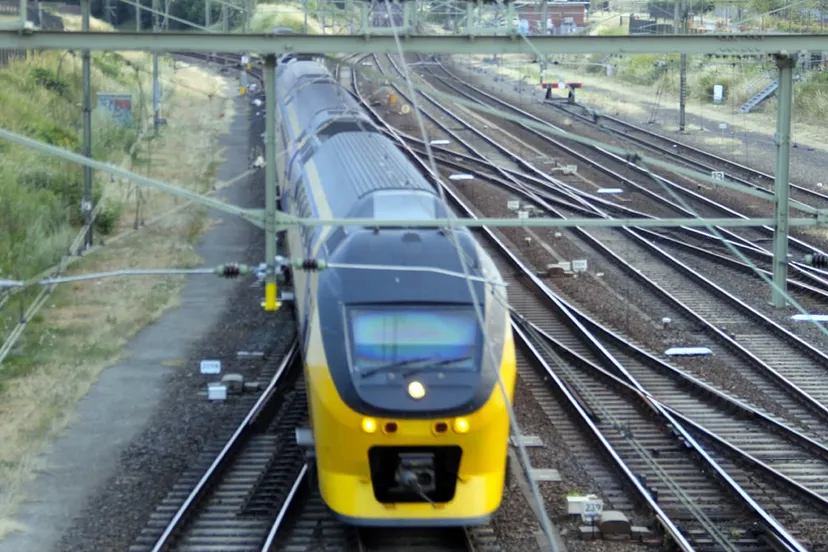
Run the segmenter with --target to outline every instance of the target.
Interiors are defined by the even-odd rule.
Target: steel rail
[[[285,519],[301,486],[305,481],[309,471],[311,468],[307,462],[302,467],[297,477],[276,516],[264,542],[261,548],[261,552],[267,552],[271,551],[275,543],[278,533],[282,530]]]
[[[531,343],[533,338],[528,337],[529,330],[554,346],[557,352],[563,353],[602,378],[610,381],[640,399],[643,405],[667,412],[718,445],[728,450],[729,454],[738,460],[746,462],[766,474],[779,485],[785,486],[813,502],[816,508],[828,508],[828,500],[808,489],[752,456],[701,425],[685,414],[660,400],[639,384],[635,378],[630,379],[626,375],[620,376],[567,350],[567,346],[557,341],[535,325],[518,317],[512,323],[517,323],[524,331],[521,337]],[[786,530],[775,534],[777,538],[781,537],[788,550],[800,550],[797,545],[801,546],[794,538],[793,542],[783,536],[787,534]],[[536,359],[547,365],[535,347]]]
[[[654,174],[612,152],[596,146],[587,146],[602,154],[648,177],[652,177],[664,184],[719,212],[725,213],[748,221],[747,216],[731,208],[659,175]],[[685,214],[693,216],[692,212],[653,192],[646,187],[633,181],[581,154],[558,140],[543,134],[536,129],[514,122],[527,132],[557,147],[618,179],[650,196],[656,201]],[[484,96],[523,117],[558,130],[556,126],[549,122],[463,81],[440,64],[441,69],[453,79],[478,94]],[[820,248],[794,237],[789,236],[789,243],[793,246],[809,252],[823,252]],[[769,251],[726,229],[718,228],[719,231],[766,253],[772,255]],[[809,272],[810,266],[794,262],[790,265],[799,272]],[[766,235],[772,235],[774,229],[768,225],[754,227]],[[474,101],[471,94],[463,92],[453,85],[447,83],[453,90]],[[750,184],[750,186],[767,193],[763,188]]]
[[[223,471],[241,449],[257,419],[264,408],[272,398],[283,377],[298,357],[298,339],[295,339],[285,355],[273,377],[256,402],[227,442],[205,473],[197,483],[182,505],[178,509],[153,547],[151,552],[160,552],[169,548],[177,534],[187,521],[193,509],[211,489]]]
[[[589,430],[605,453],[620,470],[627,479],[628,484],[635,488],[641,498],[654,513],[659,522],[684,551],[691,552],[695,550],[679,529],[659,505],[650,492],[642,483],[640,479],[624,461],[592,419],[590,413],[585,410],[581,400],[577,398],[555,370],[543,358],[517,320],[513,316],[512,321],[512,328],[520,343],[531,352],[536,362],[542,366],[547,375],[569,402],[569,406],[578,414],[580,420]]]
[[[546,135],[535,129],[519,123],[510,123],[519,126],[522,130],[596,169],[617,181],[632,187],[651,198],[655,202],[691,217],[695,217],[694,213],[622,174],[564,144],[561,140]],[[441,66],[451,79],[457,82],[461,82],[463,86],[499,105],[535,122],[557,129],[554,125],[530,113],[509,104],[501,99],[464,82]],[[627,168],[649,177],[649,173],[639,166],[616,154],[599,147],[587,146]],[[735,211],[710,201],[702,195],[688,191],[696,199],[720,212],[724,212],[740,218]],[[759,248],[747,239],[723,228],[717,228],[721,233],[728,236],[735,241],[744,243],[748,247]],[[453,84],[442,80],[449,87],[468,99],[482,103],[479,99],[474,98],[473,94],[461,90]],[[662,177],[655,175],[659,180],[670,186],[685,190],[677,184]]]
[[[527,186],[532,188],[532,198],[536,195],[585,216],[595,215],[594,211],[555,196],[561,191],[531,175],[515,173],[507,169],[500,168],[516,177],[522,183],[518,187],[513,183],[515,179],[507,181],[479,168],[480,159],[475,162],[473,157],[431,146],[435,159],[439,165],[462,171],[486,182],[509,188],[519,193]],[[759,277],[751,267],[740,260],[699,248],[690,243],[682,242],[668,235],[656,231],[638,228],[644,233],[654,238],[668,241],[701,256],[707,256],[752,276]],[[816,287],[792,278],[788,280],[790,285],[804,292],[811,293],[828,299],[828,280],[821,278],[818,272],[800,272],[801,276],[821,287]],[[628,207],[607,201],[587,193],[585,198],[603,205],[606,209],[645,219],[656,219],[651,215],[640,212]],[[692,238],[709,242],[715,246],[722,247],[721,240],[715,236],[694,228],[682,228],[675,229]],[[761,262],[771,262],[772,254],[746,247],[743,243],[728,241],[730,245],[740,249],[744,255],[751,257]],[[411,149],[422,157],[426,154],[419,139],[402,134],[404,141],[415,144]],[[496,170],[491,162],[483,160],[487,167]],[[770,270],[759,269],[763,274],[770,275]],[[458,161],[458,159],[471,160],[467,163]]]
[[[453,119],[470,128],[475,131],[475,133],[488,143],[498,148],[520,165],[526,166],[536,173],[540,172],[528,163],[527,163],[498,144],[492,139],[475,130],[472,126],[457,115],[441,105],[437,101],[433,99],[421,90],[419,93],[444,113]],[[786,338],[791,339],[800,347],[805,347],[810,354],[814,354],[820,357],[823,357],[828,366],[828,355],[823,354],[804,341],[792,334],[784,328],[772,322],[766,317],[757,311],[753,311],[758,315],[769,322],[775,331],[780,331],[786,334]],[[454,132],[446,128],[438,121],[432,117],[429,117],[431,121],[441,127],[443,131],[451,134],[465,147],[470,151],[474,151],[474,148],[466,141],[459,137],[456,132]],[[569,188],[568,185],[546,175],[541,172],[541,176],[554,183],[558,188],[563,187]],[[737,235],[735,235],[724,230],[725,233],[732,236],[736,239],[741,241],[749,247],[758,248]],[[529,131],[553,142],[557,145],[558,142],[548,138],[527,127],[523,127]],[[614,177],[625,179],[623,176],[608,169],[603,169],[611,171]],[[629,226],[639,227],[648,226],[645,224],[640,224],[633,222]],[[575,152],[578,155],[590,164],[594,164],[593,161]],[[811,279],[813,279],[808,272],[800,270],[802,274]],[[399,68],[396,68],[396,65],[390,57],[389,60],[399,73]],[[511,108],[523,114],[526,113],[517,108]],[[638,187],[639,185],[629,180],[630,184]],[[470,97],[470,96],[453,87],[460,93]],[[482,95],[491,96],[484,92],[480,92]],[[493,98],[497,101],[503,103],[501,99]],[[525,114],[530,117],[535,117],[530,114]],[[539,121],[543,122],[540,118],[535,118]],[[610,218],[603,214],[603,218]],[[505,172],[498,169],[501,174]],[[534,196],[529,198],[535,200]],[[676,206],[678,209],[684,209],[680,207]],[[567,147],[562,145],[563,149]],[[426,112],[425,116],[429,116]],[[558,215],[564,218],[559,213]],[[740,306],[743,304],[741,301]],[[672,202],[668,202],[672,205]],[[470,85],[465,85],[471,87]]]
[[[523,129],[540,138],[546,142],[550,142],[592,166],[618,180],[624,182],[650,196],[656,201],[693,217],[692,213],[644,187],[630,180],[626,177],[607,167],[600,164],[553,139],[523,125],[518,125]],[[543,179],[553,183],[557,188],[565,188],[579,195],[587,196],[591,195],[555,179],[537,169],[531,164],[522,160],[485,135],[476,130],[479,137],[488,143],[497,147],[518,164],[538,175]],[[720,232],[731,237],[739,244],[751,251],[768,253],[744,238],[725,229],[719,228]],[[507,104],[503,101],[475,88],[470,85],[462,83],[476,92],[504,105],[522,115],[535,117]],[[466,124],[463,120],[421,91],[422,95],[445,114]],[[792,263],[793,268],[809,279],[815,279],[810,271]],[[451,84],[447,83],[456,92],[474,101],[480,102],[470,94],[464,92]],[[537,118],[538,123],[549,124]],[[689,226],[681,228],[685,231],[690,230]],[[447,74],[452,75],[446,69],[441,67]],[[441,125],[438,121],[432,119],[435,124]],[[466,146],[470,151],[474,151],[472,147]],[[618,162],[623,161],[615,155]],[[707,221],[715,225],[715,221]],[[427,67],[426,71],[432,72]],[[647,215],[646,218],[654,218]],[[712,236],[711,239],[718,239]],[[596,149],[603,152],[600,148]]]
[[[625,214],[628,218],[657,219],[654,216],[608,200],[585,191],[574,188],[563,182],[553,179],[554,185],[551,184],[549,178],[542,179],[532,174],[528,174],[499,166],[499,170],[507,173],[513,177],[511,181],[516,178],[524,184],[535,188],[534,192],[543,195],[562,193],[561,188],[565,188],[585,199],[591,204],[600,204],[606,209]],[[438,146],[430,146],[436,156],[450,157],[452,159],[440,159],[444,163],[453,164],[472,174],[479,174],[479,169],[475,168],[482,161],[477,157],[451,151]],[[740,241],[724,240],[733,246],[741,250],[744,255],[765,261],[772,258],[771,254],[752,245],[747,245]],[[677,230],[691,236],[717,243],[722,243],[720,239],[714,235],[693,227],[678,227]],[[424,154],[423,142],[417,138],[401,133],[403,140],[419,145],[414,150]],[[595,211],[583,208],[578,209],[582,214],[587,215]],[[487,166],[491,165],[491,161],[483,161]],[[564,197],[571,197],[569,193],[564,193]],[[546,200],[553,199],[550,195]]]
[[[632,134],[607,127],[599,126],[600,129],[617,135],[640,144],[669,156],[680,159],[683,163],[691,165],[704,170],[716,170],[713,166],[709,165],[702,161],[680,156],[679,151],[685,150],[695,155],[710,159],[715,163],[732,167],[739,171],[774,182],[774,176],[727,158],[705,151],[683,142],[678,141],[608,114],[601,113],[600,118],[663,142],[676,146],[676,148],[668,148],[652,143]],[[592,123],[592,118],[570,111],[565,104],[546,101],[543,103],[589,123]],[[792,189],[828,202],[828,194],[819,192],[794,183],[789,183]],[[753,182],[733,174],[724,175],[739,183],[756,188],[773,196],[772,190],[765,189]],[[581,109],[590,109],[580,104],[575,104]]]
[[[681,149],[688,149],[694,155],[708,156],[718,162],[734,166],[739,170],[773,181],[773,176],[692,147],[615,118],[603,115],[602,119],[608,119],[617,124],[624,125],[646,134],[657,140],[661,140],[677,145]],[[642,138],[601,125],[596,125],[599,130],[617,135],[624,139],[637,143],[666,155],[679,159],[683,164],[692,166],[697,169],[713,170],[715,168],[686,157],[681,157],[673,148],[664,148],[658,145],[648,142]],[[788,265],[809,279],[821,280],[819,270],[804,263],[791,260]],[[790,236],[789,240],[792,246],[807,253],[817,252],[825,255],[825,249],[794,236]],[[772,197],[774,193],[750,181],[731,174],[724,174],[732,181],[761,191]],[[563,106],[549,102],[543,102],[547,105],[551,105],[567,114],[580,119],[585,123],[592,126],[596,126],[592,120],[580,114],[569,111]],[[828,195],[817,192],[791,183],[791,189],[823,200],[828,202]],[[755,227],[760,232],[767,236],[773,236],[773,227],[764,225]],[[772,253],[758,245],[766,255],[772,257]],[[742,218],[748,219],[747,215],[736,213]],[[792,199],[802,205],[810,204]]]
[[[720,475],[734,493],[742,499],[766,525],[769,531],[775,534],[779,534],[783,540],[794,543],[790,549],[795,550],[804,550],[772,516],[762,508],[733,480],[724,471],[689,435],[683,432],[683,436],[697,451],[709,466]],[[484,227],[480,230],[486,234],[489,240],[496,244],[497,249],[508,259],[509,263],[522,268],[525,277],[533,282],[534,286],[551,302],[557,305],[560,311],[566,314],[567,310],[560,302],[558,298],[544,285],[524,263],[517,258],[489,228]],[[681,534],[670,519],[661,511],[656,504],[654,510],[665,529],[680,542],[685,542]],[[450,188],[444,186],[445,191],[458,206],[472,219],[475,215]],[[597,350],[602,352],[607,359],[623,370],[617,362],[596,339],[592,338],[593,347]],[[631,483],[638,489],[645,501],[651,504],[651,498],[633,475]],[[364,107],[374,114],[375,118],[390,131],[394,132],[367,103]],[[443,186],[426,164],[420,163],[425,174],[431,175],[437,185]],[[569,316],[571,321],[589,338],[591,334]],[[665,419],[672,419],[668,413],[664,413]],[[693,550],[687,542],[685,550]],[[397,139],[402,146],[406,147],[402,139]],[[674,426],[681,429],[680,425],[675,421]],[[414,159],[418,159],[416,155],[410,152]]]
[[[760,318],[764,323],[775,331],[780,332],[785,335],[785,338],[791,341],[811,354],[817,357],[828,366],[828,356],[786,329],[770,320],[769,318],[755,310],[725,291],[715,284],[703,277],[706,286],[710,289],[715,289],[723,296],[731,300],[735,300],[740,309],[747,311],[752,315]],[[487,93],[476,89],[470,85],[464,83],[464,85],[474,90],[480,94],[491,98],[496,101],[521,114],[546,124],[550,124],[541,119],[525,112],[516,107],[507,105],[504,101],[494,97]],[[529,132],[537,135],[548,141],[552,142],[557,146],[558,142],[539,133],[533,129],[520,125]],[[679,262],[676,266],[681,266],[686,272],[690,272],[692,276],[697,279],[701,277]],[[445,108],[440,106],[436,101],[432,100],[426,95],[422,93],[426,98],[446,113],[451,113]],[[454,113],[449,116],[465,125],[471,126]],[[645,240],[633,232],[631,235],[640,240],[647,246],[653,248],[652,244],[648,244]],[[577,154],[586,161],[594,165],[596,164],[581,154]],[[451,87],[463,95],[470,96],[453,86]],[[481,135],[482,138],[491,143],[491,139]],[[623,231],[630,233],[630,229],[624,227]],[[607,155],[614,156],[614,154],[601,151]],[[605,218],[610,218],[604,213],[600,214]],[[738,216],[745,218],[734,211],[731,211]],[[565,146],[561,145],[563,149],[570,149]],[[517,156],[512,154],[513,158],[517,160]],[[567,186],[563,182],[558,185]],[[635,222],[628,226],[636,226]],[[744,239],[738,236],[733,236],[739,239]],[[696,195],[694,192],[689,191],[687,192]],[[631,184],[638,186],[638,185],[630,181]],[[717,207],[720,204],[713,202]],[[656,248],[660,253],[665,254],[657,248]],[[451,73],[444,69],[448,75]],[[728,207],[720,206],[728,210]],[[665,178],[664,181],[670,183]],[[525,163],[528,167],[530,164]],[[672,185],[678,186],[676,183]],[[714,288],[709,287],[714,285]],[[621,175],[616,176],[621,177]]]

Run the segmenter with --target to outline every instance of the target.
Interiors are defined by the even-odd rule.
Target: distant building
[[[547,30],[547,34],[565,34],[577,31],[585,26],[586,10],[589,3],[581,2],[547,2],[546,10],[547,14],[547,22],[542,22],[543,7],[541,3],[521,4],[515,4],[518,19],[528,22],[529,34],[544,34],[544,26]]]

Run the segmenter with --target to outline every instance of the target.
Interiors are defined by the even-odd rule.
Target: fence
[[[29,4],[27,7],[27,20],[37,27],[47,30],[60,31],[64,30],[63,22],[61,18],[50,13],[44,12],[40,3],[33,5]],[[0,66],[5,66],[12,60],[26,58],[28,55],[28,51],[21,49],[0,49]],[[15,17],[19,17],[19,4],[10,2],[0,2],[0,16]]]

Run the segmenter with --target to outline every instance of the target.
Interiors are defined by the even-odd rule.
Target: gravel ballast
[[[209,330],[184,350],[181,363],[165,382],[155,413],[143,432],[127,446],[120,459],[118,473],[101,486],[84,511],[78,513],[74,526],[63,536],[58,549],[69,552],[115,550],[127,550],[139,534],[149,515],[187,468],[191,466],[208,442],[226,439],[234,423],[229,417],[241,418],[244,413],[234,406],[241,398],[231,395],[226,402],[209,402],[206,397],[206,383],[221,378],[199,374],[199,361],[205,359],[222,360],[222,373],[241,373],[247,381],[255,381],[265,359],[237,359],[237,351],[266,351],[270,358],[283,354],[295,334],[292,310],[289,305],[274,315],[266,315],[259,306],[264,290],[244,277],[223,293],[206,292],[199,297],[200,301],[217,305],[219,312]],[[264,242],[260,231],[243,221],[228,220],[209,231],[198,251],[209,263],[233,261],[254,264],[261,262]],[[252,98],[238,98],[237,103],[237,119],[233,123],[231,134],[223,140],[227,160],[219,170],[219,180],[229,180],[247,170],[246,162],[253,147],[260,145],[265,118],[247,105]],[[259,207],[264,203],[263,169],[219,194],[226,201],[246,207]],[[129,414],[112,412],[112,418]]]

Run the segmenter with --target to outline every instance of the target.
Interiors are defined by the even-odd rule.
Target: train
[[[433,185],[389,137],[382,133],[348,90],[339,85],[323,62],[301,56],[280,57],[276,70],[277,148],[284,156],[280,210],[301,218],[352,218],[400,221],[398,226],[305,226],[288,228],[283,242],[290,257],[326,261],[324,270],[293,270],[291,276],[309,415],[308,427],[296,428],[296,439],[315,468],[315,479],[324,502],[338,519],[350,525],[382,527],[464,526],[486,523],[501,505],[507,464],[510,413],[516,375],[515,347],[505,286],[497,266],[467,228],[417,227],[415,220],[455,217]],[[460,254],[474,278],[465,278]]]

